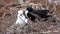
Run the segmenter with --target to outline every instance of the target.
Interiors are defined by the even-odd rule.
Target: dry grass
[[[58,29],[60,29],[60,25],[58,24],[60,24],[60,20],[56,20],[55,17],[53,18],[51,18],[47,21],[40,21],[36,19],[36,22],[33,22],[29,20],[28,23],[29,24],[27,24],[23,27],[21,29],[19,25],[12,24],[10,27],[7,28],[6,33],[7,34],[54,34],[58,33],[59,34],[60,30]],[[56,21],[57,22],[53,22],[54,18]]]
[[[53,16],[53,18],[51,18],[47,21],[37,20],[36,18],[36,22],[33,22],[29,20],[27,24],[23,27],[22,28],[18,25],[14,24],[16,20],[17,14],[17,10],[11,9],[12,13],[13,12],[11,16],[5,16],[4,18],[0,18],[0,34],[60,34],[60,20],[57,20],[58,16],[57,18]],[[56,12],[57,14],[55,15],[59,14],[60,9],[58,7]],[[56,20],[56,22],[54,22],[52,21]]]

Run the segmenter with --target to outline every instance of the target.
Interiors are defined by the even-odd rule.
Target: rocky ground
[[[57,14],[56,18],[54,15],[53,18],[49,18],[47,21],[37,20],[36,18],[36,22],[33,22],[29,20],[28,23],[29,24],[27,24],[23,27],[22,28],[18,25],[15,24],[15,23],[17,16],[17,10],[13,9],[11,9],[12,13],[11,15],[7,15],[3,17],[5,18],[0,18],[0,34],[60,34],[60,20],[58,19],[59,17]],[[54,22],[54,20],[55,20],[55,21]]]
[[[36,22],[33,22],[29,20],[28,23],[29,24],[27,24],[23,27],[22,28],[18,25],[15,24],[16,19],[17,17],[17,13],[18,9],[15,7],[11,7],[11,6],[8,8],[12,8],[14,9],[10,9],[12,13],[11,15],[5,15],[4,18],[0,18],[0,34],[60,34],[60,18],[59,20],[60,16],[57,15],[60,14],[60,6],[57,6],[57,8],[56,13],[57,17],[53,16],[53,18],[48,18],[50,19],[46,21],[38,20],[36,18]],[[15,8],[16,8],[16,9],[15,10]],[[54,22],[54,20],[55,20],[55,21]]]
[[[10,16],[5,16],[4,18],[0,18],[0,34],[60,34],[60,20],[56,19],[59,17],[55,18],[57,17],[51,18],[47,21],[43,21],[39,20],[40,21],[36,20],[38,22],[33,22],[29,20],[28,24],[27,24],[22,28],[21,29],[19,25],[16,25],[14,24],[16,20],[16,15],[18,14],[14,13]],[[56,20],[56,22],[53,21]]]
[[[12,24],[10,27],[8,27],[5,32],[7,34],[60,34],[60,20],[55,19],[56,18],[52,19],[54,18],[51,19],[51,18],[47,21],[39,21],[36,19],[37,22],[32,22],[29,20],[28,24],[27,24],[23,27],[21,29],[19,25]],[[54,22],[54,19],[56,20],[56,22]]]

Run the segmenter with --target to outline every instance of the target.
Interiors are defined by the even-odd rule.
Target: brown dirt
[[[60,20],[57,20],[58,16],[57,18],[53,16],[55,18],[51,18],[47,21],[41,21],[35,20],[38,22],[33,22],[29,20],[28,24],[27,24],[22,28],[19,27],[21,26],[14,24],[16,20],[17,16],[17,10],[18,12],[17,7],[15,11],[15,8],[13,9],[11,9],[7,10],[9,9],[0,9],[0,15],[2,10],[3,12],[2,13],[5,11],[7,11],[8,10],[10,12],[11,10],[12,14],[10,15],[5,15],[4,18],[0,18],[0,34],[60,34]],[[60,14],[60,6],[57,6],[56,15],[59,14]],[[56,20],[56,22],[53,22],[53,20]],[[10,7],[8,8],[12,8],[14,7]],[[7,3],[9,3],[8,1]],[[1,1],[2,1],[3,0],[1,0]],[[10,1],[12,0],[9,0]],[[7,0],[6,0],[6,1],[7,1]],[[3,11],[3,10],[4,10],[4,11]]]
[[[60,5],[58,5],[56,10],[56,14],[60,14]]]

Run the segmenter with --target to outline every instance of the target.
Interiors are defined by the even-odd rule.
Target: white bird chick
[[[21,27],[25,25],[28,21],[27,17],[26,19],[23,13],[24,11],[23,10],[19,10],[18,13],[17,17],[16,24],[19,24]],[[27,12],[25,12],[25,15],[27,15]]]

